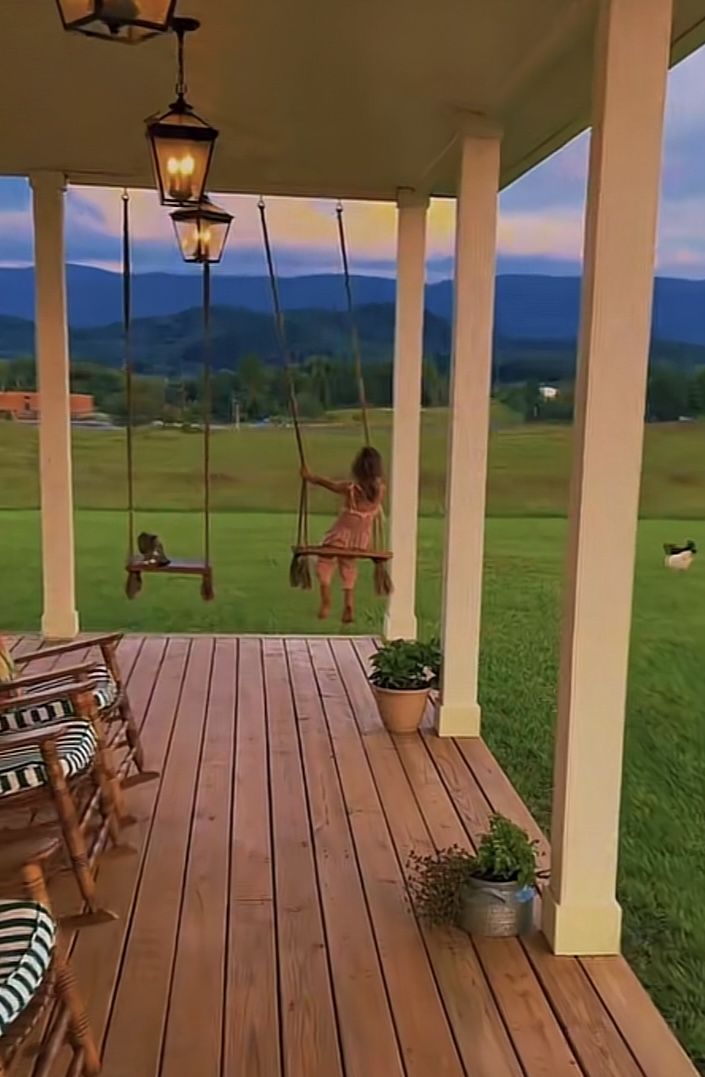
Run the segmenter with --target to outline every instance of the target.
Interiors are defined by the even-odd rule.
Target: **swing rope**
[[[351,338],[359,403],[361,410],[364,436],[366,447],[371,445],[367,402],[363,370],[361,348],[352,294],[352,290],[343,217],[343,207],[342,202],[338,201],[336,208],[339,242],[345,287],[350,334]]]
[[[294,366],[288,342],[277,277],[275,269],[266,214],[266,204],[261,196],[258,204],[275,319],[275,330],[281,359],[286,373],[289,407],[294,430],[301,472],[306,472],[307,466],[303,438],[301,428],[295,380]],[[302,476],[299,497],[296,546],[290,568],[290,582],[292,587],[311,588],[311,576],[308,558],[296,551],[309,546],[308,517],[308,483]]]
[[[369,410],[365,386],[360,339],[355,312],[343,216],[344,210],[342,202],[338,201],[336,207],[339,243],[344,280],[349,324],[359,401],[361,412],[365,443],[368,448],[371,444],[369,416]],[[387,596],[392,593],[392,584],[385,562],[379,559],[374,562],[375,590],[378,595]],[[382,512],[373,521],[373,549],[382,550],[385,545],[385,526]]]
[[[202,577],[201,596],[206,601],[211,601],[214,597],[211,557],[211,511],[210,488],[211,478],[210,455],[211,414],[212,406],[212,364],[210,298],[210,262],[206,259],[203,264],[203,403],[203,418],[204,430],[203,453],[204,483],[204,554],[205,570]]]
[[[131,341],[131,258],[130,235],[130,196],[126,187],[122,194],[123,317],[124,363],[127,420],[126,431],[127,497],[128,505],[128,540],[127,561],[128,565],[135,556],[135,522],[133,426],[134,414],[134,374]],[[126,584],[126,593],[129,598],[135,597],[140,588],[139,578],[128,573]]]
[[[135,598],[142,588],[142,571],[159,571],[168,573],[201,576],[201,594],[204,601],[214,598],[211,558],[211,540],[210,443],[212,400],[210,307],[210,265],[205,261],[203,276],[203,363],[204,369],[203,394],[204,544],[204,563],[171,561],[165,565],[154,565],[141,561],[137,550],[134,469],[134,437],[135,413],[134,368],[131,331],[132,319],[130,208],[130,193],[125,188],[122,195],[123,323],[124,357],[123,364],[126,399],[126,450],[128,530],[127,573],[125,592],[128,598]]]
[[[265,200],[260,196],[258,206],[274,312],[277,341],[286,375],[290,410],[301,470],[307,471],[306,458],[297,397],[294,364],[289,346],[266,216]],[[311,589],[309,555],[339,556],[339,551],[332,547],[314,547],[309,545],[308,512],[308,482],[303,478],[300,490],[297,535],[290,570],[291,586]],[[349,320],[353,342],[357,386],[366,446],[370,445],[368,410],[364,381],[361,351],[355,319],[342,216],[342,204],[337,207],[339,237],[343,261]],[[381,520],[376,519],[372,550],[346,551],[348,557],[367,557],[373,561],[375,589],[378,595],[390,595],[391,583],[385,564],[390,555],[382,550]]]

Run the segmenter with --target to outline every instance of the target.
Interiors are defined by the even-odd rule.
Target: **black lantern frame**
[[[64,29],[70,32],[77,32],[93,38],[129,45],[137,44],[168,31],[172,22],[176,0],[57,0],[57,5]]]
[[[219,263],[223,255],[233,218],[232,214],[216,205],[206,196],[198,206],[178,209],[171,213],[177,241],[184,262],[206,265]]]
[[[200,25],[196,19],[174,18],[171,23],[178,39],[178,73],[175,99],[166,112],[147,120],[147,135],[151,146],[153,169],[161,203],[168,206],[198,206],[203,202],[214,149],[219,132],[194,112],[193,108],[187,100],[184,72],[184,38],[186,33],[195,31]]]

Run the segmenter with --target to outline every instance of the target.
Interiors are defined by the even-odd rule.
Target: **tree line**
[[[235,370],[219,369],[213,373],[211,381],[212,418],[219,423],[233,423],[238,416],[245,422],[283,416],[289,411],[290,389],[288,374],[281,366],[266,363],[256,354],[244,356]],[[333,409],[356,407],[359,401],[355,367],[351,361],[313,355],[294,367],[293,380],[300,415],[312,420]],[[202,374],[180,377],[159,376],[141,373],[134,376],[133,411],[136,424],[156,422],[199,422],[203,411],[204,386]],[[668,421],[705,416],[705,367],[689,367],[676,363],[656,362],[649,369],[646,421]],[[571,422],[573,414],[574,388],[573,380],[553,381],[558,395],[548,400],[541,391],[541,382],[533,378],[495,386],[495,395],[529,422]],[[71,391],[93,395],[96,410],[118,423],[126,422],[127,410],[124,375],[121,371],[103,364],[80,362],[71,364]],[[365,363],[365,392],[372,407],[391,407],[393,395],[393,366],[391,360]],[[448,401],[448,374],[432,358],[423,362],[422,401],[424,407],[445,406]],[[34,359],[0,360],[0,389],[35,390],[36,374]]]
[[[650,367],[647,385],[646,422],[667,422],[705,417],[705,367],[685,367],[676,363],[658,362]],[[532,378],[524,383],[498,387],[496,395],[511,408],[521,414],[527,422],[572,422],[574,407],[574,381],[556,381],[552,383],[558,391],[555,397],[547,398],[542,394],[541,382]]]
[[[235,370],[219,369],[211,375],[211,415],[216,422],[233,423],[238,414],[245,422],[286,415],[290,405],[290,382],[288,372],[280,366],[265,363],[258,355],[244,356]],[[300,415],[310,420],[332,409],[354,407],[360,402],[354,362],[314,355],[293,368],[293,385]],[[203,410],[204,376],[200,373],[184,377],[135,374],[133,378],[133,414],[135,423],[199,421]],[[125,377],[121,371],[101,364],[73,363],[71,367],[71,388],[73,392],[89,394],[94,398],[96,411],[119,423],[126,421],[127,407]],[[367,401],[374,407],[391,407],[393,368],[391,361],[365,363],[364,373]],[[35,362],[29,359],[0,362],[0,388],[34,390],[36,383]],[[423,364],[423,406],[441,406],[448,401],[448,379],[432,359]]]

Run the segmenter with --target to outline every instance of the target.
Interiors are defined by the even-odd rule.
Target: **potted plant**
[[[531,929],[537,881],[542,874],[538,869],[536,844],[523,829],[501,815],[492,815],[489,830],[482,836],[476,855],[455,845],[425,858],[412,853],[409,861],[411,893],[419,915],[427,922],[436,925],[454,925],[471,934],[495,937],[508,937],[525,933]]]
[[[440,647],[437,641],[424,642],[407,640],[394,640],[381,647],[371,658],[372,670],[369,678],[382,721],[391,733],[408,733],[416,731],[421,723],[431,689],[438,687],[441,659]]]

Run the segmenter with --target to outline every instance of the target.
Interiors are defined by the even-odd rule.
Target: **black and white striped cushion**
[[[56,700],[38,706],[0,711],[0,734],[25,731],[50,722],[74,717],[75,713],[71,700],[61,695],[70,685],[76,683],[75,678],[62,677],[60,673],[40,685],[42,693],[55,690],[57,694]],[[103,666],[97,666],[80,678],[91,683],[94,702],[100,712],[115,704],[118,692],[117,686],[108,668]]]
[[[54,920],[44,907],[36,903],[2,900],[0,904],[0,1036],[4,1035],[12,1023],[23,1013],[37,993],[46,976],[52,960],[56,935],[56,928]]]
[[[46,784],[47,778],[46,770],[39,746],[29,746],[7,749],[2,749],[2,743],[0,739],[0,797],[11,795],[17,792],[31,789]],[[91,763],[95,755],[97,745],[95,733],[90,722],[84,721],[75,721],[66,724],[57,738],[57,753],[65,777],[72,777],[84,771]]]

